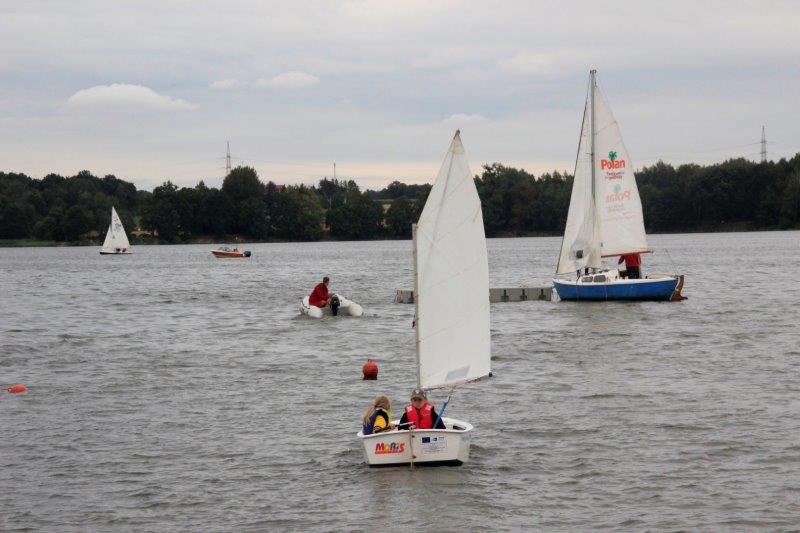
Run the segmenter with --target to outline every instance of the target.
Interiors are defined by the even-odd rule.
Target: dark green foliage
[[[401,196],[393,201],[386,213],[386,226],[387,232],[391,237],[411,238],[411,226],[418,218],[414,203],[405,196]]]
[[[196,237],[240,235],[249,239],[316,240],[328,235],[338,239],[409,238],[411,224],[418,219],[432,185],[409,185],[396,181],[379,191],[362,191],[354,181],[322,179],[316,187],[265,185],[252,167],[237,167],[224,179],[221,189],[207,187],[201,180],[195,188],[179,188],[168,181],[151,191],[138,191],[134,185],[109,174],[101,179],[84,170],[71,178],[50,174],[39,180],[17,173],[0,173],[0,239],[35,239],[61,241],[102,240],[109,223],[111,206],[115,207],[129,233],[135,229],[153,230],[163,242],[186,241]],[[661,161],[636,173],[648,232],[711,231],[722,229],[783,229],[800,227],[800,154],[791,159],[758,164],[741,158],[706,167],[690,164],[674,167]],[[487,236],[545,234],[560,235],[564,229],[573,178],[556,172],[535,177],[523,170],[495,164],[485,166],[475,181],[482,204]],[[390,204],[385,214],[383,204]]]
[[[44,240],[73,241],[84,239],[93,232],[105,233],[109,223],[111,206],[115,206],[126,227],[133,227],[133,214],[137,213],[139,201],[138,193],[134,185],[110,175],[101,179],[86,171],[82,171],[75,176],[66,178],[51,173],[40,180],[35,180],[21,174],[0,173],[0,238],[35,238]]]
[[[537,179],[532,175],[523,170],[503,166],[498,163],[484,166],[484,173],[476,179],[476,184],[483,207],[484,226],[488,237],[506,234],[521,235],[535,233],[557,234],[562,231],[566,220],[572,181],[570,177],[563,176],[557,172],[543,175]]]
[[[341,186],[332,200],[333,207],[327,212],[327,222],[330,228],[331,236],[342,239],[353,240],[359,240],[375,238],[381,235],[383,230],[383,211],[382,204],[361,192],[358,186],[352,181],[348,181]]]
[[[82,205],[74,205],[68,208],[64,216],[62,224],[65,239],[71,241],[79,239],[92,228],[93,219],[91,211]]]
[[[272,224],[275,228],[278,237],[285,240],[298,240],[302,241],[317,240],[322,236],[325,213],[317,195],[312,189],[302,185],[287,187],[277,194],[274,200],[274,211],[272,215]]]

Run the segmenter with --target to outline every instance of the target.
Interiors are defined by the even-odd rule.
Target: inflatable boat
[[[358,304],[345,298],[344,296],[334,294],[331,298],[331,305],[321,308],[309,304],[309,296],[304,297],[301,302],[300,309],[300,313],[315,318],[320,318],[324,316],[347,316],[360,317],[363,313],[363,308]]]

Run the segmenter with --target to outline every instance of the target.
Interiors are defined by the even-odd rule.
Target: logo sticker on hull
[[[394,454],[403,453],[405,450],[405,443],[401,442],[394,442],[388,443],[378,442],[375,447],[374,454]]]
[[[445,436],[432,436],[428,437],[421,437],[421,453],[435,453],[446,449],[446,440]]]

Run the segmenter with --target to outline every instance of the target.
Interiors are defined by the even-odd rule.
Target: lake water
[[[411,242],[254,244],[250,260],[215,260],[205,246],[138,246],[131,257],[99,256],[97,248],[0,249],[0,385],[27,384],[27,394],[0,394],[0,530],[100,531],[431,530],[438,531],[535,528],[551,530],[798,529],[800,521],[800,232],[651,235],[654,254],[645,256],[644,272],[684,272],[688,300],[678,303],[606,303],[532,302],[492,304],[493,378],[458,391],[447,412],[475,424],[471,462],[461,467],[422,469],[368,469],[356,437],[362,414],[377,393],[389,395],[398,414],[415,382],[412,306],[392,303],[395,288],[412,288]],[[493,286],[549,283],[561,238],[489,239],[490,277]],[[331,289],[364,305],[366,317],[316,320],[298,317],[298,302],[325,273],[332,277]],[[360,368],[368,356],[380,364],[379,381],[362,381]]]

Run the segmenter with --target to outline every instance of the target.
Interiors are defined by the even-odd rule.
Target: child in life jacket
[[[377,397],[374,401],[373,405],[365,412],[363,419],[363,435],[368,435],[396,428],[391,422],[391,410],[389,398],[383,395]]]
[[[434,424],[436,424],[435,429],[446,429],[444,422],[436,412],[432,403],[428,402],[425,391],[420,388],[415,388],[411,394],[411,404],[406,407],[404,412],[398,425],[398,429],[434,429]]]

